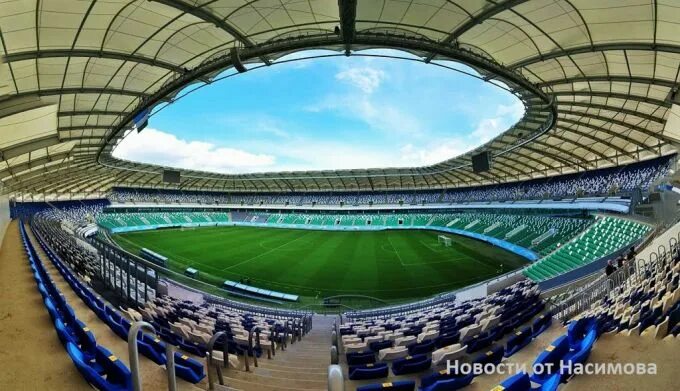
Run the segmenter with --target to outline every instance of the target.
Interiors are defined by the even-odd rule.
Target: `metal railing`
[[[341,366],[336,364],[331,364],[328,368],[328,391],[344,391],[345,389],[343,372]]]
[[[224,385],[224,381],[222,372],[222,368],[228,368],[228,361],[229,357],[228,350],[228,339],[225,332],[221,331],[217,331],[212,337],[207,346],[208,354],[207,362],[208,382],[208,390],[215,390],[214,380],[211,368],[214,367],[217,374],[218,381],[220,385]],[[213,353],[215,344],[221,338],[225,339],[222,346],[223,361],[222,366],[218,365],[215,361]]]
[[[398,316],[405,315],[425,310],[447,302],[454,302],[456,297],[456,293],[443,293],[429,299],[415,302],[370,310],[364,310],[348,312],[341,315],[340,318],[342,324],[343,316],[349,319],[360,318],[378,318],[388,316]]]
[[[604,297],[614,298],[623,292],[626,287],[642,282],[649,273],[661,272],[680,255],[680,231],[676,237],[670,237],[668,245],[668,250],[664,244],[658,246],[656,251],[652,251],[649,255],[649,259],[638,258],[637,260],[628,262],[622,267],[610,275],[601,277],[586,287],[563,300],[548,305],[555,317],[561,321],[565,321],[582,312],[591,308],[593,304],[600,302]]]
[[[132,376],[133,391],[142,391],[142,386],[139,365],[139,359],[137,339],[138,334],[145,330],[155,335],[156,335],[155,329],[150,323],[139,321],[132,324],[128,333],[128,339],[127,337],[130,368]],[[175,374],[174,353],[173,346],[169,343],[165,343],[166,351],[166,370],[168,381],[168,391],[176,391],[177,387]]]

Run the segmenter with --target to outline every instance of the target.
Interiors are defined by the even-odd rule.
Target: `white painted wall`
[[[5,235],[7,227],[9,224],[10,220],[9,199],[9,195],[0,195],[0,245],[1,245]]]

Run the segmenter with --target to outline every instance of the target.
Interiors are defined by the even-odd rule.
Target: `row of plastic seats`
[[[527,345],[536,337],[552,324],[552,316],[548,313],[541,315],[528,326],[516,332],[513,336],[509,338],[506,345],[493,346],[487,351],[475,357],[471,362],[485,364],[490,363],[496,365],[505,357],[509,357]],[[459,389],[471,383],[474,377],[474,373],[456,373],[443,370],[420,378],[420,391],[445,391]],[[353,353],[347,355],[348,363],[353,362],[357,363],[363,361],[362,365],[350,366],[349,378],[353,380],[382,378],[388,376],[389,372],[386,363],[375,363],[375,353],[371,352]],[[398,360],[393,363],[392,372],[397,375],[420,372],[430,367],[432,361],[423,354],[422,357],[408,357],[409,360]],[[357,388],[362,391],[386,389],[414,390],[416,382],[411,383],[407,382],[399,382],[375,384]],[[536,308],[544,308],[537,303]],[[526,310],[531,314],[531,309]]]
[[[392,372],[396,375],[401,375],[420,372],[430,368],[432,362],[431,358],[424,354],[420,354],[413,356],[407,356],[401,359],[395,360],[392,364]],[[349,378],[352,380],[363,380],[368,379],[383,378],[389,375],[387,363],[371,363],[355,365],[349,368]]]
[[[552,391],[556,390],[560,383],[566,382],[573,374],[570,370],[581,364],[585,363],[599,334],[596,320],[592,318],[582,318],[569,324],[567,334],[559,337],[548,346],[544,351],[539,354],[532,367],[534,368],[541,366],[544,370],[530,375],[524,372],[512,376],[500,383],[498,388],[507,391],[522,391],[537,390]],[[539,384],[539,388],[532,388],[532,383]]]
[[[124,318],[116,311],[96,296],[72,274],[55,253],[44,243],[40,237],[36,236],[41,246],[55,267],[75,292],[83,301],[114,333],[127,342],[128,334],[131,324],[128,320]],[[204,368],[202,363],[179,352],[175,352],[175,372],[177,376],[191,383],[197,383],[205,377]],[[165,344],[159,339],[140,332],[137,337],[138,351],[158,365],[165,365],[167,361]]]
[[[23,244],[26,251],[33,274],[47,310],[54,324],[57,335],[78,370],[91,385],[100,390],[113,391],[132,390],[131,374],[128,368],[107,349],[97,345],[94,335],[85,324],[76,318],[73,310],[66,302],[63,296],[45,270],[26,234],[23,224],[20,224],[20,231]]]

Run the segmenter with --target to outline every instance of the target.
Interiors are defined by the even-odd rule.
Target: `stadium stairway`
[[[239,367],[223,370],[223,377],[226,387],[217,388],[220,390],[229,390],[234,389],[246,391],[264,391],[327,390],[327,374],[330,361],[330,332],[335,317],[316,315],[313,320],[313,329],[299,342],[289,344],[284,352],[277,350],[275,360],[269,360],[263,356],[258,361],[258,367],[251,366],[251,373],[244,370],[243,357],[239,357]]]
[[[2,339],[0,350],[0,390],[32,390],[83,391],[92,389],[77,370],[58,338],[53,324],[37,289],[26,255],[23,250],[18,224],[16,220],[10,223],[0,250],[0,335]]]
[[[26,226],[26,233],[33,244],[40,260],[58,288],[63,294],[67,302],[73,309],[77,318],[87,325],[94,334],[98,344],[105,346],[129,368],[129,358],[127,342],[118,337],[76,294],[50,261],[40,246],[31,229]],[[144,356],[140,354],[139,363],[143,390],[167,390],[167,375],[164,367],[159,366]],[[207,389],[206,383],[194,385],[177,377],[177,389],[181,391],[195,391]],[[65,360],[70,360],[68,355],[62,346],[61,352],[55,352],[54,356],[63,355]],[[53,327],[48,335],[53,338],[58,347],[59,341]],[[79,378],[86,384],[81,375],[76,372],[75,376]],[[59,382],[64,376],[60,374],[55,377]],[[36,305],[41,311],[45,309],[40,307],[36,298]],[[76,367],[71,362],[74,372]],[[203,362],[201,358],[193,357],[199,360]],[[49,387],[45,389],[53,389]]]

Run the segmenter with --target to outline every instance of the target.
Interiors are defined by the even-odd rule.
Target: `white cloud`
[[[496,118],[486,118],[481,120],[478,124],[476,128],[471,132],[470,136],[477,141],[477,145],[481,145],[489,141],[501,133],[508,129],[509,126],[505,120],[501,116]]]
[[[276,161],[274,156],[266,154],[257,154],[234,148],[220,147],[212,143],[199,141],[190,141],[178,138],[174,135],[151,128],[147,128],[140,133],[134,132],[127,136],[114,151],[114,156],[122,159],[163,165],[180,168],[225,173],[238,173],[248,171],[257,171],[271,169]]]
[[[386,74],[383,70],[369,67],[352,67],[339,72],[335,76],[336,80],[344,81],[360,89],[364,94],[371,94],[379,87],[382,81],[386,78]]]
[[[478,140],[477,145],[481,145],[489,141],[503,132],[507,130],[523,117],[525,108],[523,104],[520,100],[515,100],[512,104],[506,105],[498,105],[496,112],[496,116],[492,118],[486,118],[481,120],[471,134],[472,137]]]
[[[512,104],[506,105],[499,105],[497,111],[497,116],[503,116],[507,117],[508,121],[514,123],[520,120],[524,114],[525,110],[524,104],[517,98]]]
[[[281,138],[286,138],[290,137],[289,133],[283,129],[285,125],[278,120],[267,115],[256,113],[245,113],[237,115],[221,116],[216,117],[215,124],[226,129],[223,129],[228,132],[238,132],[246,134],[256,133],[274,136]]]
[[[311,112],[336,115],[335,120],[342,117],[363,123],[358,126],[365,134],[354,129],[356,123],[350,122],[338,133],[351,136],[343,137],[324,130],[322,116],[311,118],[321,125],[313,127],[317,132],[294,132],[298,127],[294,120],[281,113],[280,118],[274,117],[263,109],[248,113],[243,111],[212,117],[212,132],[205,132],[212,140],[220,137],[218,132],[229,132],[234,148],[222,147],[212,142],[186,140],[155,129],[147,129],[139,134],[132,134],[114,151],[114,155],[126,159],[184,168],[227,173],[243,173],[247,172],[404,167],[434,164],[463,154],[489,141],[513,125],[524,114],[524,105],[518,100],[505,104],[498,104],[499,99],[486,99],[484,94],[462,89],[459,98],[442,93],[440,79],[426,79],[423,85],[418,85],[419,94],[413,92],[413,76],[387,67],[377,60],[367,58],[353,67],[341,66],[332,73],[331,85],[344,87],[320,97],[316,96],[313,104],[303,109]],[[473,121],[463,125],[457,120],[462,113]],[[299,51],[286,58],[300,58],[311,53]],[[438,116],[451,115],[452,121],[441,121]],[[308,66],[313,61],[298,61],[295,65]],[[370,139],[371,132],[376,136],[375,140]]]
[[[512,104],[498,106],[495,117],[491,118],[485,118],[479,121],[475,129],[468,134],[444,139],[431,142],[424,146],[417,147],[412,144],[407,144],[402,147],[400,151],[403,160],[411,162],[414,165],[429,165],[441,162],[458,156],[474,149],[484,144],[508,129],[520,119],[524,113],[524,105],[518,100]]]
[[[344,95],[329,95],[322,101],[315,105],[304,108],[308,111],[315,112],[331,111],[346,117],[364,122],[369,128],[381,131],[388,134],[405,135],[413,137],[423,134],[423,127],[421,121],[410,113],[392,105],[371,95],[351,93]]]
[[[423,146],[415,146],[412,144],[407,144],[401,147],[400,151],[400,155],[403,162],[407,162],[409,166],[414,166],[431,165],[453,158],[471,150],[480,144],[471,137],[454,137],[431,142]]]

